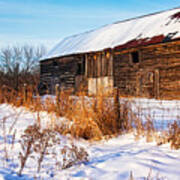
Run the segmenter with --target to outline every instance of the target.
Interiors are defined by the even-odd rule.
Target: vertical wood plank
[[[92,56],[90,56],[91,68],[91,77],[93,77],[93,66],[94,64]]]
[[[158,99],[159,99],[160,94],[160,90],[159,79],[160,78],[159,75],[159,69],[156,69],[155,72],[155,82],[154,80],[155,86],[154,84],[155,88],[155,98]]]
[[[109,69],[108,76],[113,76],[113,53],[111,51],[110,55],[109,64]]]
[[[142,73],[138,72],[136,74],[136,96],[140,96],[140,90],[141,86],[140,88],[140,82],[141,74]]]
[[[88,61],[87,54],[85,54],[85,77],[88,77]]]
[[[97,73],[98,71],[97,76],[100,77],[100,72],[101,68],[100,63],[100,58],[98,53],[97,60],[98,65],[97,69],[98,67],[97,71]]]
[[[101,52],[100,57],[100,75],[102,78],[103,74],[103,54]]]

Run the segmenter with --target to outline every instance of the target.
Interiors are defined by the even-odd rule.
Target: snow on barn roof
[[[155,43],[162,42],[166,39],[167,40],[171,40],[175,39],[180,38],[180,7],[174,9],[135,18],[114,23],[114,24],[107,25],[95,30],[90,31],[80,34],[68,37],[63,40],[52,49],[47,55],[42,58],[42,60],[69,55],[76,54],[99,51],[110,48],[114,48],[118,46],[121,48],[129,47],[141,45],[151,44]]]

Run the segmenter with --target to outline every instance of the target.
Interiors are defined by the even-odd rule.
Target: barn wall
[[[138,68],[135,68],[131,62],[129,54],[129,52],[114,52],[113,70],[114,78],[114,86],[119,88],[121,94],[126,96],[128,95],[132,95],[132,96],[136,95],[136,74],[138,70]]]
[[[45,61],[41,61],[41,73],[40,78],[41,83],[45,84],[47,87],[50,93],[54,94],[55,89],[55,85],[58,84],[60,85],[60,88],[70,89],[75,90],[77,86],[78,87],[80,86],[80,82],[84,80],[83,76],[85,67],[85,62],[83,65],[84,57],[85,56],[70,56],[68,57],[58,58]]]
[[[77,55],[43,61],[41,61],[41,82],[46,84],[51,93],[54,93],[55,84],[60,84],[60,87],[71,88],[77,91],[82,84],[86,87],[88,87],[90,91],[96,92],[105,80],[108,87],[118,87],[122,95],[129,96],[136,96],[152,98],[173,99],[180,99],[180,41],[175,41],[173,42],[169,42],[124,50],[119,50],[115,48],[114,50],[108,50],[100,52],[81,55]],[[133,62],[133,53],[137,54],[133,52],[138,52],[138,56],[139,62]]]
[[[138,96],[142,96],[152,98],[176,99],[176,98],[180,99],[180,41],[174,41],[176,42],[171,42],[154,45],[138,48],[134,48],[127,50],[122,51],[114,50],[114,62],[113,66],[114,72],[114,85],[120,89],[120,91],[123,95]],[[132,63],[132,52],[136,52],[136,50],[139,54],[139,63]]]

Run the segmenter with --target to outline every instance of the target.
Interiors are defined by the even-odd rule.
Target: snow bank
[[[61,170],[57,166],[53,167],[55,162],[53,158],[46,157],[43,161],[43,165],[39,174],[36,173],[34,161],[28,161],[27,165],[24,170],[22,177],[18,177],[17,173],[19,169],[18,156],[20,150],[20,146],[18,142],[23,132],[26,127],[33,124],[36,120],[36,114],[29,112],[23,108],[16,108],[6,104],[2,104],[0,107],[0,122],[1,120],[0,129],[1,127],[0,136],[0,179],[23,180],[33,180],[35,175],[37,179],[42,179],[65,180],[70,179],[75,180],[79,179],[94,180],[104,179],[109,180],[129,180],[130,173],[132,170],[134,178],[138,180],[143,179],[143,177],[147,177],[152,168],[152,176],[156,177],[158,173],[160,177],[166,177],[163,179],[174,180],[180,180],[180,150],[171,150],[168,144],[157,146],[155,142],[147,144],[145,138],[135,142],[133,134],[123,135],[108,141],[104,141],[91,143],[85,142],[83,140],[74,142],[84,147],[90,153],[90,161],[84,164],[85,163],[78,164],[67,169]],[[178,104],[179,102],[164,101],[160,104],[155,100],[138,99],[140,101],[134,100],[135,103],[139,104],[143,107],[144,102],[150,103],[147,107],[162,107],[163,105],[169,107],[174,104]],[[64,137],[61,137],[61,144],[70,146],[71,141]],[[4,147],[7,147],[9,156],[10,158],[6,161],[4,161]],[[12,148],[12,139],[14,130],[18,131],[17,132],[16,140],[14,144],[14,148]],[[52,151],[59,153],[58,156],[62,157],[60,154],[61,145],[57,145]],[[3,120],[6,120],[5,126],[6,132],[6,140],[4,139],[3,128]],[[14,129],[10,131],[13,123]]]
[[[92,144],[87,148],[91,151],[90,157],[91,156],[90,162],[76,166],[72,167],[69,169],[59,172],[59,177],[65,180],[68,179],[78,179],[97,180],[101,179],[112,180],[129,180],[130,172],[133,171],[133,177],[138,180],[141,180],[148,176],[148,174],[152,168],[152,177],[163,177],[167,180],[179,180],[180,176],[180,168],[179,170],[180,162],[180,151],[174,151],[169,149],[169,145],[158,146],[154,143],[146,143],[144,138],[139,141],[135,141],[133,135],[124,135],[117,138],[112,139],[106,142],[103,142]]]

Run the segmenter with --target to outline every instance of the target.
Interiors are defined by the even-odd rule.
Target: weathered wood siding
[[[78,84],[80,80],[79,75],[80,76],[82,76],[84,73],[85,63],[84,62],[84,55],[78,56],[73,56],[58,58],[53,59],[44,61],[41,61],[41,65],[40,63],[41,69],[40,82],[46,85],[49,92],[53,94],[55,89],[55,85],[58,84],[60,85],[60,88],[64,88],[67,89],[71,88],[71,89],[75,90],[76,86],[76,81],[77,83],[76,77],[78,77],[79,79]],[[77,85],[80,86],[80,84]]]
[[[87,63],[87,74],[86,74],[88,78],[95,78],[108,76],[112,76],[113,74],[112,67],[113,59],[112,52],[107,50],[105,51],[94,53],[90,53],[86,55]]]
[[[119,87],[121,94],[129,96],[137,96],[153,98],[176,99],[180,99],[180,41],[176,41],[172,42],[168,42],[139,48],[134,48],[126,50],[121,51],[115,50],[114,53],[114,62],[113,66],[114,80],[114,86]],[[136,51],[139,53],[139,63],[132,63],[132,52]]]
[[[124,50],[119,50],[116,48],[113,50],[109,49],[101,52],[94,52],[81,55],[75,55],[47,60],[41,62],[41,83],[45,84],[49,90],[50,93],[54,93],[55,84],[59,84],[61,87],[70,88],[76,91],[83,85],[84,87],[88,87],[88,90],[97,93],[103,84],[106,89],[114,87],[118,87],[120,91],[121,95],[130,96],[136,96],[152,98],[173,99],[180,99],[180,40],[177,41],[145,46],[136,48],[132,48]]]

